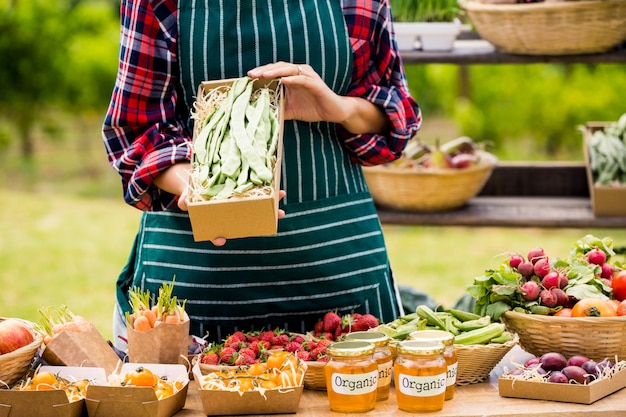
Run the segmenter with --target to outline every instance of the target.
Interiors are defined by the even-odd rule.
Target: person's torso
[[[192,107],[199,84],[203,81],[243,77],[249,69],[272,62],[283,61],[310,65],[337,94],[345,93],[350,81],[352,62],[352,51],[339,0],[267,0],[245,1],[219,0],[180,0],[179,5],[179,61],[183,100],[187,109]],[[335,125],[327,122],[313,123],[285,121],[281,188],[288,192],[282,204],[291,204],[368,191],[359,165],[351,163],[337,134]]]

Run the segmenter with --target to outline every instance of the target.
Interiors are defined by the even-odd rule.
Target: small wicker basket
[[[488,378],[490,373],[493,369],[502,359],[518,342],[518,338],[515,334],[512,341],[501,343],[492,343],[484,345],[463,345],[455,344],[454,346],[458,360],[456,382],[457,385],[465,385],[483,382]]]
[[[534,3],[504,4],[492,4],[476,0],[459,0],[459,4],[465,11],[469,19],[481,37],[490,42],[498,49],[504,52],[528,55],[570,55],[606,52],[622,43],[626,38],[626,0],[549,1]]]
[[[34,337],[34,341],[28,345],[20,348],[12,352],[0,355],[0,384],[3,387],[10,386],[24,377],[28,373],[37,353],[43,342],[43,336],[35,330],[34,323],[24,320],[15,318],[12,320],[21,320],[30,330]],[[0,318],[0,321],[7,320],[7,318]]]
[[[325,368],[326,362],[312,361],[307,361],[307,370],[304,376],[304,386],[306,389],[315,390],[326,391]]]
[[[626,317],[560,317],[519,313],[508,311],[503,316],[503,321],[509,331],[516,333],[519,337],[519,345],[526,351],[536,356],[549,352],[558,352],[567,357],[575,355],[583,355],[597,361],[607,358],[613,359],[617,356],[621,359],[626,358]]]
[[[393,209],[412,211],[429,212],[450,210],[461,207],[478,194],[490,176],[493,169],[497,163],[497,157],[485,151],[478,151],[479,161],[476,166],[462,169],[427,169],[421,170],[410,168],[403,168],[385,165],[363,168],[365,179],[376,204]]]

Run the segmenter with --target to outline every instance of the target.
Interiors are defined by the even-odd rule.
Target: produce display
[[[91,323],[79,315],[74,314],[67,306],[64,305],[56,308],[50,307],[40,309],[39,311],[41,318],[40,325],[37,329],[44,335],[43,340],[46,346],[56,337],[64,331],[71,332],[85,332],[91,330]]]
[[[293,353],[283,350],[274,350],[268,354],[264,361],[254,362],[248,365],[238,366],[234,368],[222,367],[218,370],[201,376],[199,383],[202,390],[220,390],[244,392],[249,391],[259,391],[299,387],[303,385],[306,364]]]
[[[626,184],[626,113],[620,117],[618,121],[610,124],[604,128],[594,132],[586,144],[589,155],[589,160],[593,181],[596,185],[621,185]]]
[[[122,374],[111,375],[108,380],[110,386],[133,387],[146,387],[153,388],[157,399],[160,400],[167,398],[175,394],[185,387],[186,382],[180,379],[171,380],[166,376],[160,375],[143,366],[138,366],[130,372]]]
[[[594,381],[609,378],[616,372],[626,368],[626,361],[621,361],[615,362],[607,358],[599,362],[594,361],[583,355],[573,355],[568,358],[557,352],[548,352],[540,356],[536,356],[529,359],[515,368],[505,373],[502,377],[504,378],[546,382],[561,384],[588,384]]]
[[[190,190],[190,201],[201,201],[211,199],[223,199],[255,192],[268,193],[267,187],[272,184],[274,167],[279,136],[278,91],[267,86],[256,88],[254,80],[246,76],[235,80],[231,85],[225,85],[208,90],[195,101],[192,116],[202,127],[193,142],[193,153]]]
[[[467,287],[467,292],[476,300],[474,312],[482,316],[488,316],[497,321],[507,311],[544,315],[605,317],[617,315],[618,305],[626,296],[626,272],[623,272],[624,264],[612,258],[616,255],[611,237],[599,238],[592,235],[586,235],[573,244],[567,257],[561,258],[548,254],[540,247],[531,249],[526,256],[516,253],[508,253],[498,269],[489,269],[481,276],[475,278],[473,284]],[[620,309],[620,314],[625,314],[623,305]]]
[[[13,318],[8,318],[8,319],[0,321],[0,355],[7,354],[29,345],[35,341],[35,338],[31,330],[21,320]]]
[[[77,401],[85,398],[86,394],[87,388],[92,381],[85,379],[76,379],[72,380],[66,377],[62,377],[49,371],[37,372],[31,377],[19,382],[13,389],[19,391],[34,391],[63,390],[66,394],[69,402]]]
[[[512,335],[505,328],[504,324],[498,321],[492,321],[491,316],[482,316],[469,312],[453,309],[449,309],[445,311],[434,311],[426,305],[418,305],[415,312],[401,317],[393,321],[379,326],[377,330],[381,331],[395,340],[399,341],[407,339],[411,333],[421,330],[432,329],[443,330],[452,333],[455,337],[454,344],[465,345],[479,345],[493,343],[505,343],[513,339]]]
[[[429,145],[415,138],[409,141],[403,153],[403,157],[386,165],[391,167],[408,168],[420,170],[425,169],[462,169],[474,166],[479,162],[480,158],[477,151],[481,149],[480,145],[470,138],[466,136],[462,136],[441,144],[437,141],[434,146]]]
[[[148,290],[142,291],[140,288],[134,287],[129,290],[129,302],[133,312],[127,312],[126,317],[128,325],[133,329],[137,331],[147,331],[152,329],[162,323],[179,324],[189,319],[185,311],[186,300],[180,303],[175,295],[173,297],[174,281],[171,283],[163,283],[155,300],[153,294]]]

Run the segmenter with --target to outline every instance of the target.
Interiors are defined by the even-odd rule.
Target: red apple
[[[0,322],[0,354],[4,354],[12,352],[24,346],[26,346],[34,342],[34,337],[30,329],[22,322],[16,319],[7,319]]]

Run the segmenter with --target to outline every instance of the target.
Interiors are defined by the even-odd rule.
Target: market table
[[[496,417],[500,416],[535,417],[553,417],[566,415],[570,417],[609,417],[626,416],[626,390],[622,389],[589,405],[548,401],[499,397],[497,378],[502,371],[504,364],[511,360],[519,362],[526,353],[517,347],[512,350],[492,372],[488,380],[482,383],[467,385],[457,386],[454,398],[446,402],[442,411],[423,414],[430,416],[463,417],[485,416]],[[369,416],[414,415],[420,413],[408,413],[397,410],[395,392],[392,386],[389,400],[377,403],[375,410],[365,413],[358,413],[350,414],[330,412],[326,391],[304,390],[296,416],[316,417],[323,416]],[[184,409],[177,413],[173,417],[189,417],[205,416],[197,389],[195,381],[191,381],[189,388],[186,404]]]

